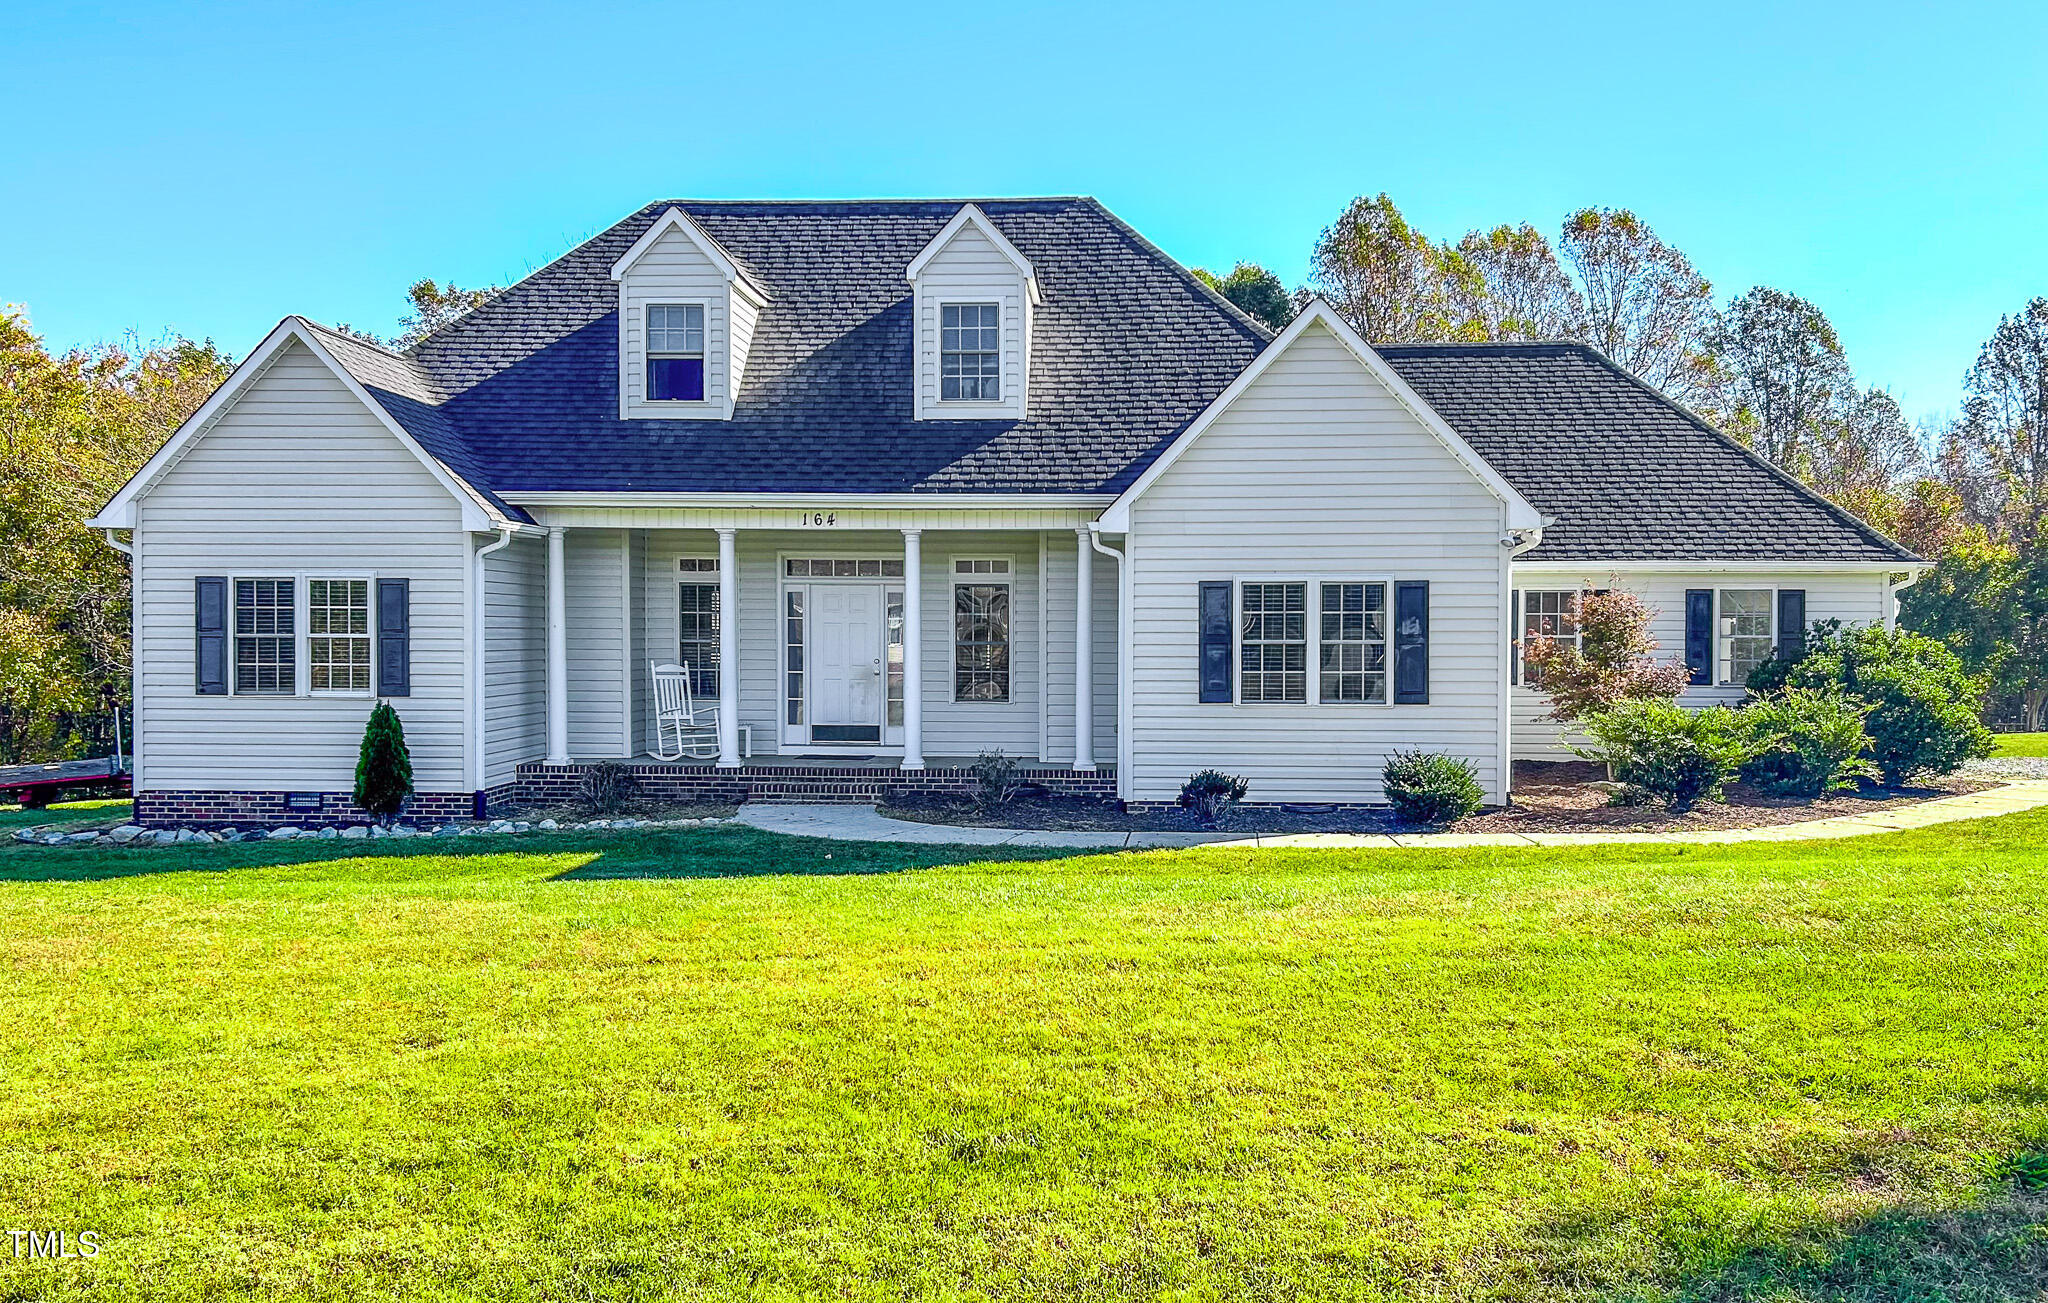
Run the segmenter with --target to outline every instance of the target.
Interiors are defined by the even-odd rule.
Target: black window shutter
[[[401,578],[380,578],[376,581],[377,597],[377,638],[378,694],[387,697],[410,695],[409,650],[409,580]]]
[[[1232,584],[1228,581],[1201,581],[1199,585],[1198,615],[1199,629],[1199,701],[1205,703],[1229,703],[1233,701],[1232,685],[1233,657]]]
[[[1685,647],[1686,662],[1690,670],[1690,683],[1696,685],[1711,684],[1712,678],[1713,644],[1713,590],[1692,589],[1686,591],[1686,624]]]
[[[195,578],[196,695],[228,695],[227,664],[228,579],[224,577],[201,576]]]
[[[1522,599],[1522,590],[1511,590],[1509,621],[1507,639],[1510,662],[1509,680],[1511,684],[1520,682],[1520,657],[1518,645],[1522,621],[1521,613]]]
[[[1805,605],[1805,591],[1798,589],[1780,589],[1777,598],[1778,633],[1777,658],[1788,662],[1801,658],[1804,650],[1804,631],[1806,626]]]
[[[1428,626],[1429,588],[1427,581],[1404,581],[1395,583],[1394,606],[1395,631],[1394,700],[1396,704],[1427,704],[1429,697]]]

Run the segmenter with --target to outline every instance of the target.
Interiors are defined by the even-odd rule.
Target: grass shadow
[[[1977,1198],[1958,1208],[1893,1207],[1852,1221],[1809,1224],[1788,1231],[1773,1242],[1707,1255],[1710,1260],[1657,1281],[1620,1286],[1605,1295],[1615,1301],[1656,1299],[1663,1303],[1980,1303],[2039,1303],[2048,1293],[2048,1190],[2002,1179],[1984,1187]],[[1598,1219],[1572,1218],[1553,1225],[1543,1239],[1580,1245],[1614,1234],[1619,1228]],[[1665,1244],[1663,1256],[1681,1259],[1702,1255],[1699,1245]],[[1576,1255],[1566,1252],[1544,1256],[1569,1261]]]
[[[575,881],[885,874],[956,865],[1064,859],[1091,852],[1054,848],[1023,848],[828,841],[730,825],[718,828],[498,835],[480,838],[415,838],[402,840],[296,839],[291,841],[114,848],[97,846],[0,848],[0,882],[93,882],[171,874],[221,873],[309,864],[378,863],[382,879],[392,876],[388,862],[419,858],[440,861],[442,872],[466,862],[517,856],[544,862],[576,857],[575,867],[547,875],[547,881]]]
[[[776,833],[743,826],[729,826],[699,834],[672,834],[673,839],[691,838],[687,845],[663,847],[656,833],[637,843],[624,840],[633,834],[620,834],[589,863],[554,876],[557,881],[617,879],[684,879],[775,876],[837,876],[883,874],[984,863],[1061,860],[1102,852],[1057,848],[844,841]]]

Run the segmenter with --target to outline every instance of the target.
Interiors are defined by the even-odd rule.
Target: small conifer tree
[[[396,815],[413,789],[413,772],[400,718],[389,702],[379,701],[373,709],[367,722],[359,754],[354,795],[357,805],[387,823]]]

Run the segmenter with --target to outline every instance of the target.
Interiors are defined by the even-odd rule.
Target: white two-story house
[[[1541,695],[1519,683],[1518,645],[1530,632],[1571,638],[1570,593],[1625,585],[1659,608],[1662,644],[1693,667],[1692,700],[1737,699],[1748,670],[1818,619],[1887,623],[1919,560],[1711,429],[1592,350],[1572,344],[1371,346],[1318,302],[1275,338],[1091,199],[1058,198],[969,202],[653,203],[399,354],[288,316],[93,522],[133,558],[137,817],[149,821],[344,820],[362,725],[374,697],[395,703],[411,744],[421,818],[471,813],[496,799],[563,794],[592,761],[632,758],[654,792],[767,799],[965,785],[968,759],[999,747],[1048,786],[1158,804],[1205,766],[1246,775],[1254,801],[1377,802],[1387,752],[1419,746],[1468,758],[1494,802],[1507,798],[1512,759],[1559,755]],[[651,664],[686,664],[698,702],[717,706],[713,745],[700,762],[655,762]]]

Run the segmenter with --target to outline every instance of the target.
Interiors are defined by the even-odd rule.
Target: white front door
[[[809,591],[810,617],[808,689],[811,695],[811,739],[816,742],[880,742],[885,690],[883,654],[883,593],[879,584],[811,584]]]

